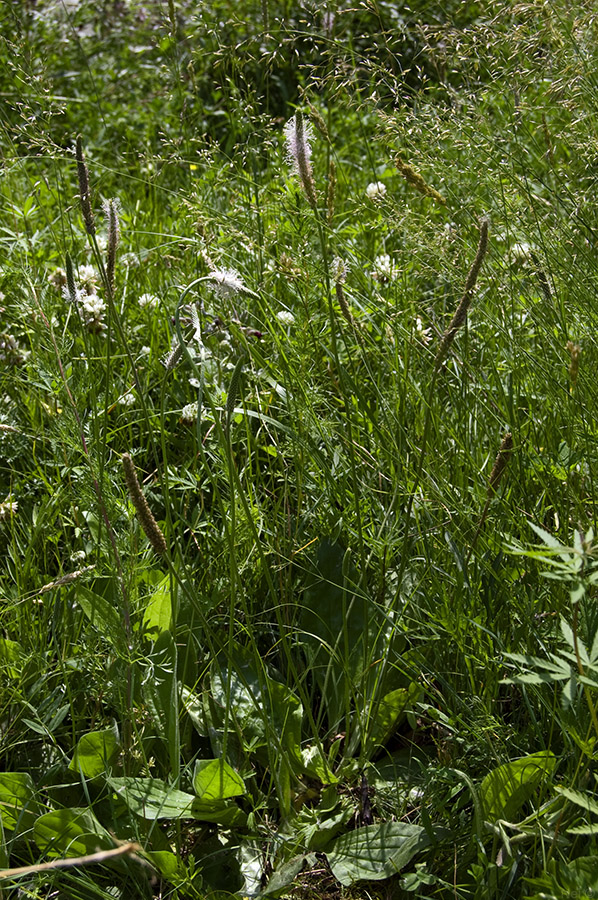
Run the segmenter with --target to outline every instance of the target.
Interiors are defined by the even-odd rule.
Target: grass
[[[274,896],[493,898],[592,897],[595,892],[596,615],[594,609],[595,330],[594,25],[590,5],[502,3],[490,18],[479,4],[419,4],[401,17],[385,2],[323,18],[320,11],[280,4],[163,4],[19,4],[3,13],[0,75],[3,98],[0,367],[4,405],[0,419],[1,681],[0,866],[3,897],[206,898]],[[302,149],[302,121],[312,149]]]

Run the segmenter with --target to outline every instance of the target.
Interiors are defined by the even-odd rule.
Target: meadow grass
[[[564,898],[596,892],[594,748],[598,739],[593,467],[596,456],[595,24],[591,4],[499,4],[490,19],[480,3],[418,4],[401,16],[390,2],[334,11],[269,3],[234,5],[221,1],[197,8],[184,2],[115,4],[22,2],[2,13],[1,78],[3,96],[0,369],[4,402],[0,416],[1,670],[0,867],[2,896],[108,898],[333,897]]]

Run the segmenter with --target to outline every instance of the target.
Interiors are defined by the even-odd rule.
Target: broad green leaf
[[[315,853],[297,855],[275,870],[267,885],[261,892],[260,897],[274,897],[285,890],[294,880],[306,864],[308,868],[316,864],[317,858]]]
[[[421,686],[413,682],[408,688],[398,688],[388,693],[381,699],[369,724],[368,744],[372,749],[376,746],[383,746],[397,727],[407,707],[415,701],[421,693]]]
[[[86,778],[93,778],[103,773],[114,763],[118,756],[120,748],[114,730],[108,729],[102,731],[92,732],[82,736],[78,743],[69,767],[72,771],[81,772]]]
[[[164,632],[170,630],[172,619],[172,602],[170,586],[170,576],[166,576],[158,585],[155,591],[152,595],[145,609],[143,617],[143,625],[144,629],[152,639]]]
[[[346,550],[339,545],[324,540],[319,547],[313,570],[309,575],[302,599],[300,625],[302,632],[301,638],[313,673],[326,706],[330,727],[336,728],[344,716],[346,693],[361,681],[369,662],[368,655],[372,652],[380,631],[380,622],[370,601],[350,588],[360,580],[354,566],[346,557]],[[350,680],[350,688],[345,682]]]
[[[556,759],[551,751],[541,751],[526,757],[523,757],[502,765],[491,771],[483,780],[480,787],[480,798],[484,818],[491,822],[502,819],[512,822],[523,806],[533,795],[545,777],[554,771]]]
[[[126,641],[124,624],[118,611],[106,598],[83,585],[77,584],[77,602],[91,623],[114,648],[122,652],[126,651]]]
[[[258,747],[270,747],[277,750],[278,756],[282,750],[289,755],[299,770],[303,770],[303,759],[301,753],[301,727],[303,715],[303,708],[299,700],[291,690],[263,673],[259,677],[249,664],[241,664],[230,674],[217,668],[213,670],[211,683],[213,699],[220,708],[226,711],[227,691],[227,682],[230,676],[230,706],[227,714],[234,716],[246,744],[254,750]]]
[[[169,787],[160,779],[146,778],[123,777],[108,779],[108,783],[127,806],[131,812],[147,820],[162,819],[195,819],[222,824],[228,826],[244,826],[247,817],[237,805],[228,801],[204,801],[191,794]]]
[[[264,872],[264,858],[263,845],[255,841],[245,839],[240,844],[238,852],[239,867],[244,883],[240,893],[243,897],[252,898],[259,896],[261,889],[262,879]]]
[[[194,778],[194,788],[199,799],[206,801],[224,800],[246,795],[246,788],[242,778],[238,774],[226,761],[219,759],[199,760],[196,766]]]
[[[114,847],[114,839],[103,827],[88,808],[68,808],[50,812],[38,818],[34,826],[34,838],[37,845],[49,857],[80,856],[89,854]]]
[[[107,781],[111,787],[126,804],[130,811],[146,819],[168,819],[193,818],[192,806],[195,799],[194,795],[170,787],[160,779],[137,777],[110,777]]]
[[[182,707],[188,715],[196,731],[203,737],[208,736],[208,731],[205,719],[204,710],[204,702],[202,697],[197,695],[191,690],[183,685],[181,688],[181,695]]]
[[[22,647],[18,642],[4,638],[0,638],[0,672],[3,678],[17,678],[21,671],[24,659],[24,653]]]
[[[177,653],[174,638],[170,630],[161,633],[153,644],[149,658],[148,672],[144,689],[144,694],[147,704],[154,716],[158,733],[168,746],[171,757],[178,756],[178,705],[177,698],[178,684],[176,676]]]
[[[181,859],[176,855],[169,851],[146,851],[144,855],[160,874],[162,878],[168,881],[176,887],[184,884],[189,878],[187,870]]]
[[[598,897],[598,856],[593,855],[579,858],[569,862],[557,862],[555,866],[559,883],[566,892],[568,900],[583,900]]]
[[[5,772],[0,774],[0,817],[3,827],[8,830],[17,830],[21,833],[30,829],[33,825],[35,819],[40,813],[41,809],[36,797],[35,787],[30,775],[25,773],[17,773]]]
[[[343,885],[348,886],[359,880],[379,880],[387,878],[395,874],[405,867],[416,854],[430,845],[430,837],[424,828],[412,824],[396,822],[387,823],[358,828],[336,839],[331,849],[326,854],[334,876]]]

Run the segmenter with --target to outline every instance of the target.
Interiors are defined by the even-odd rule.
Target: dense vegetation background
[[[597,267],[597,13],[593,2],[354,4],[137,2],[19,1],[0,11],[1,197],[0,424],[0,741],[0,854],[1,896],[85,898],[362,897],[566,899],[598,896],[596,765],[598,662],[595,531]]]

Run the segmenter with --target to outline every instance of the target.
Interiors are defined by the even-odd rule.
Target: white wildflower
[[[143,345],[140,350],[138,356],[141,358],[148,358],[150,355],[150,351],[151,353],[150,347],[146,345]]]
[[[79,268],[79,280],[83,288],[89,293],[93,293],[97,285],[98,276],[96,271],[92,265],[84,265]]]
[[[379,281],[391,281],[395,279],[397,275],[397,270],[395,265],[388,254],[377,255],[374,261],[373,270],[373,277]]]
[[[0,521],[3,521],[15,515],[18,509],[18,502],[12,501],[9,497],[5,501],[0,503]]]
[[[290,311],[286,310],[282,310],[277,313],[277,319],[285,326],[289,327],[293,325],[295,321],[295,317]]]
[[[97,246],[100,253],[104,253],[107,249],[108,241],[107,235],[103,234],[97,234],[96,237]],[[87,251],[92,252],[90,245],[87,245]]]
[[[103,330],[104,324],[104,316],[106,309],[106,304],[97,294],[93,293],[89,294],[83,290],[77,289],[75,298],[78,305],[84,323],[87,329],[92,333],[99,333]]]
[[[239,293],[247,292],[247,290],[238,272],[232,269],[215,269],[208,274],[208,280],[213,282],[216,291],[220,296],[227,297]]]
[[[310,143],[313,139],[313,130],[310,123],[307,123],[302,120],[302,132],[300,127],[298,131],[296,116],[288,121],[284,127],[284,132],[286,145],[287,161],[294,167],[299,175],[302,158],[308,165],[311,158],[311,147]]]
[[[191,403],[184,406],[181,413],[181,421],[185,424],[193,424],[196,422],[198,414],[198,405],[196,401],[195,403]]]
[[[379,181],[377,182],[368,184],[366,191],[366,196],[371,200],[375,201],[379,201],[383,198],[386,193],[387,189],[385,184]]]
[[[144,293],[138,298],[138,303],[141,308],[147,308],[152,310],[156,308],[159,302],[159,298],[151,293]]]
[[[335,21],[335,13],[332,11],[324,11],[322,18],[322,24],[324,31],[326,35],[330,35],[334,27]]]
[[[118,399],[118,403],[123,406],[129,407],[135,404],[136,400],[134,395],[132,392],[128,392],[123,395]]]

